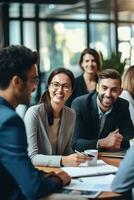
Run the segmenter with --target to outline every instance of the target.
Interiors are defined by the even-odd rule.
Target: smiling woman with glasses
[[[56,68],[50,75],[48,79],[48,91],[44,92],[40,99],[39,105],[34,106],[30,107],[26,113],[25,118],[24,117],[26,127],[28,144],[28,149],[29,155],[34,165],[47,166],[53,166],[58,167],[63,166],[77,166],[81,163],[86,161],[87,157],[81,154],[72,152],[71,143],[72,135],[74,127],[75,121],[75,112],[70,108],[64,105],[66,101],[72,93],[74,86],[74,77],[73,73],[69,70],[64,68]]]

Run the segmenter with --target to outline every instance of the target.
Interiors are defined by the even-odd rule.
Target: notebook
[[[124,158],[126,154],[126,149],[125,151],[113,152],[106,152],[101,155],[102,157],[106,157],[119,158]]]
[[[117,167],[110,165],[101,160],[98,160],[97,162],[97,166],[88,166],[86,165],[88,164],[84,163],[77,167],[62,167],[62,171],[63,170],[66,172],[73,178],[88,176],[104,175],[114,173],[116,173],[118,169]]]

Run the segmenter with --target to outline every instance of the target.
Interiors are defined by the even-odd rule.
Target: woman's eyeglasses
[[[51,84],[54,90],[55,89],[56,90],[60,88],[61,86],[63,90],[66,91],[70,91],[71,87],[70,85],[66,83],[62,84],[58,83],[60,82],[54,81],[52,82],[51,83]]]

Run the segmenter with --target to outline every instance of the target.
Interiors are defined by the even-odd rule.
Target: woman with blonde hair
[[[131,66],[125,71],[124,72],[123,76],[122,77],[122,86],[123,90],[120,96],[121,98],[126,99],[129,103],[129,107],[131,119],[134,125],[134,65],[133,65]]]

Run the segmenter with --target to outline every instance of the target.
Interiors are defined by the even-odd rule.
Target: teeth
[[[110,103],[108,102],[112,102],[112,99],[110,99],[104,98],[104,101]]]
[[[63,98],[63,95],[56,95],[56,97],[61,98]]]
[[[104,101],[107,103],[111,103],[113,101]]]

